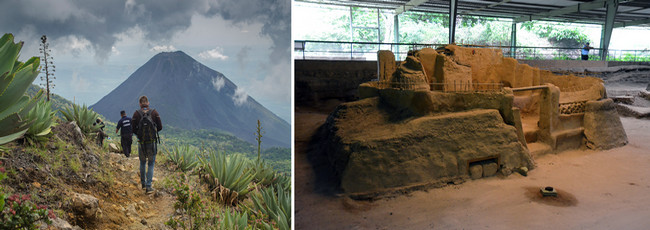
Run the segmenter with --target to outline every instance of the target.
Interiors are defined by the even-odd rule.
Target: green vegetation
[[[39,205],[35,205],[31,200],[31,195],[27,194],[23,195],[15,194],[9,196],[5,192],[3,187],[0,187],[0,229],[38,229],[39,225],[35,224],[39,221],[43,221],[47,224],[51,224],[51,220],[56,218],[52,210],[48,210],[47,206]],[[0,181],[4,180],[7,176],[5,169],[0,161]]]
[[[227,158],[225,153],[214,150],[208,150],[208,159],[201,159],[203,166],[210,178],[206,181],[210,186],[210,190],[212,190],[215,197],[225,204],[234,206],[247,195],[250,191],[248,187],[253,177],[249,169],[246,168],[246,160],[239,155],[232,155]]]
[[[43,91],[39,91],[34,98],[35,101],[38,101],[34,108],[27,114],[26,119],[34,121],[25,134],[25,138],[28,142],[32,144],[37,143],[41,143],[47,141],[47,135],[51,134],[51,129],[55,122],[56,117],[55,116],[56,112],[52,112],[51,103],[45,100],[42,96]]]
[[[203,129],[197,130],[187,130],[169,126],[164,126],[164,130],[160,132],[162,146],[184,145],[186,144],[203,149],[215,149],[228,152],[230,154],[238,154],[244,156],[249,159],[256,159],[258,154],[255,147],[251,144],[225,132],[218,130],[207,130]],[[262,149],[260,158],[264,160],[276,170],[289,175],[291,171],[291,151],[289,148],[275,147]],[[106,123],[106,130],[114,130],[116,126]],[[108,132],[113,136],[112,132]],[[118,138],[116,136],[112,138]]]
[[[259,193],[253,194],[251,197],[253,201],[253,208],[248,208],[259,215],[268,216],[268,221],[273,221],[277,222],[279,229],[284,230],[290,229],[291,221],[291,196],[289,191],[285,191],[281,186],[276,187],[269,187],[264,189]]]
[[[29,96],[24,96],[25,91],[34,80],[38,74],[39,58],[33,57],[24,63],[17,60],[19,52],[22,47],[23,43],[13,43],[13,34],[6,34],[0,38],[0,128],[0,145],[10,142],[21,137],[29,128],[34,121],[26,118],[26,116],[36,104],[36,100],[30,100]]]
[[[222,229],[243,230],[253,229],[252,226],[248,226],[248,219],[249,217],[247,212],[232,212],[228,209],[224,209],[221,214],[223,218],[219,225],[221,230]]]
[[[187,144],[183,145],[178,144],[173,146],[169,149],[164,148],[163,152],[167,157],[167,159],[173,162],[179,170],[183,172],[187,172],[193,169],[199,162],[197,154],[200,152],[197,147],[191,146]]]
[[[94,125],[94,123],[99,116],[96,112],[92,111],[92,109],[88,109],[86,105],[81,106],[74,104],[60,111],[64,116],[67,121],[75,121],[83,133],[88,134],[94,133],[98,131],[100,127],[98,125]]]
[[[173,186],[173,191],[177,198],[176,207],[179,211],[177,215],[171,217],[165,224],[175,229],[290,229],[291,217],[291,180],[287,175],[276,171],[264,161],[261,148],[262,134],[262,125],[258,123],[255,135],[258,142],[257,158],[253,160],[246,159],[242,154],[236,153],[227,154],[214,148],[203,147],[199,150],[188,145],[176,145],[164,155],[163,160],[172,162],[181,175],[163,179],[164,184]],[[188,163],[192,156],[198,156],[199,164]],[[212,197],[211,201],[206,201],[203,197]]]

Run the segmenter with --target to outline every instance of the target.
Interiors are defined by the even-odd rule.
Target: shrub
[[[91,134],[99,131],[100,127],[94,124],[99,115],[91,109],[88,109],[86,105],[80,106],[76,104],[71,104],[73,105],[67,107],[60,111],[64,116],[67,121],[76,121],[77,125],[81,130],[85,134]]]
[[[289,192],[284,190],[280,185],[276,187],[269,187],[264,189],[259,193],[253,194],[251,198],[253,202],[253,207],[248,207],[249,210],[253,210],[258,215],[268,216],[268,220],[276,222],[280,230],[286,230],[290,229],[291,219],[291,196]]]
[[[195,168],[199,161],[196,156],[198,152],[198,148],[186,144],[184,145],[178,144],[171,147],[171,150],[165,148],[164,152],[168,159],[172,161],[181,171],[186,172],[190,171]]]
[[[47,101],[42,98],[43,91],[41,89],[34,98],[37,102],[34,108],[27,114],[26,119],[34,121],[25,134],[25,138],[29,143],[33,144],[37,142],[42,142],[48,140],[44,137],[51,133],[51,129],[55,122],[55,112],[52,112],[51,102]]]
[[[220,153],[214,150],[208,150],[208,159],[201,159],[203,166],[210,178],[206,181],[209,184],[215,198],[227,205],[235,205],[249,193],[248,187],[253,177],[249,169],[246,168],[246,160],[239,155],[227,157],[225,153]]]
[[[23,195],[15,194],[8,196],[2,191],[0,191],[0,229],[37,229],[37,221],[43,221],[47,224],[51,224],[51,220],[56,218],[52,210],[48,210],[47,206],[41,205],[36,205],[31,202],[31,195]],[[0,161],[0,181],[6,178],[5,170]]]

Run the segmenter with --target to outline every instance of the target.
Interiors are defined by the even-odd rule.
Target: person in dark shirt
[[[155,159],[157,152],[157,143],[159,140],[157,133],[162,130],[162,125],[160,116],[155,109],[150,109],[148,98],[145,96],[141,96],[139,100],[140,110],[135,111],[132,117],[132,121],[133,133],[135,133],[138,139],[139,145],[140,175],[142,188],[145,189],[147,194],[153,193],[152,182]],[[145,120],[147,116],[150,117],[156,130],[150,130],[155,133],[146,133],[146,127],[143,126],[149,122]]]
[[[101,118],[97,118],[95,122],[94,124],[93,122],[93,126],[99,126],[99,129],[97,133],[97,143],[101,148],[103,145],[103,139],[107,137],[108,136],[104,131],[105,124],[103,122]]]
[[[131,118],[127,117],[125,112],[123,109],[120,113],[121,117],[117,124],[116,131],[115,130],[116,134],[121,128],[121,134],[120,132],[121,140],[121,145],[124,153],[126,157],[130,157],[131,148],[132,142],[132,133],[133,135],[131,123]]]

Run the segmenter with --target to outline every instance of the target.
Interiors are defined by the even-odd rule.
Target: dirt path
[[[627,146],[606,151],[571,151],[542,156],[536,159],[537,168],[531,171],[527,177],[515,174],[505,178],[493,177],[426,191],[419,191],[393,198],[374,201],[356,201],[341,197],[331,187],[334,182],[320,173],[325,166],[321,164],[312,164],[306,154],[310,147],[308,143],[310,137],[324,121],[328,114],[296,109],[296,148],[295,152],[296,182],[296,229],[646,229],[650,222],[650,166],[650,121],[630,118],[621,118],[630,142]],[[535,191],[541,186],[555,186],[563,195],[564,200],[545,202],[538,198]]]
[[[164,224],[174,212],[173,205],[175,201],[175,197],[160,189],[160,179],[171,173],[159,164],[155,165],[153,187],[157,189],[154,194],[148,195],[141,188],[139,174],[139,162],[136,151],[136,155],[128,158],[121,154],[115,153],[108,153],[109,164],[115,169],[114,174],[114,185],[111,187],[112,191],[108,191],[100,200],[100,207],[103,211],[104,221],[98,224],[97,229],[169,229]]]

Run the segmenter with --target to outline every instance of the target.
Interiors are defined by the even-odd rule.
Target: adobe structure
[[[573,149],[607,149],[626,145],[627,138],[612,100],[607,99],[602,79],[569,75],[558,75],[522,64],[511,58],[504,58],[500,50],[477,48],[466,48],[453,45],[448,45],[437,49],[426,48],[410,52],[405,61],[397,63],[391,51],[378,51],[378,80],[364,83],[359,86],[359,100],[341,104],[331,113],[322,129],[322,139],[329,161],[336,171],[342,190],[353,196],[370,197],[389,192],[460,183],[466,180],[493,176],[499,173],[506,176],[515,171],[525,172],[535,167],[534,160],[536,156]]]

